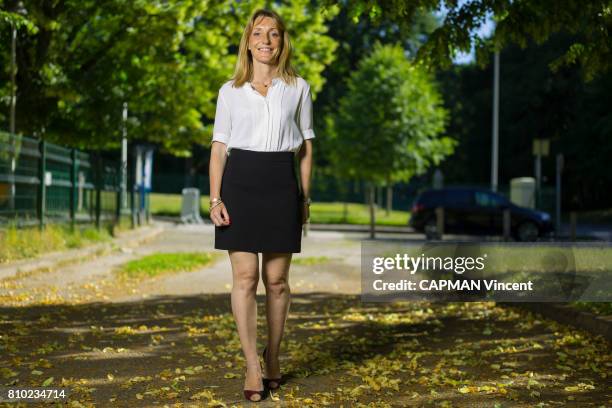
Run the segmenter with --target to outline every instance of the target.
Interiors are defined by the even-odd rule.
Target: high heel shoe
[[[270,389],[271,390],[275,390],[279,388],[281,384],[282,377],[280,378],[265,378],[264,376],[263,380],[264,382],[264,386]],[[266,363],[266,359],[267,345],[262,352],[262,358],[263,356],[264,363]],[[274,387],[273,385],[272,387],[271,383],[275,383]]]
[[[263,401],[265,397],[265,393],[266,389],[265,381],[262,380],[264,387],[262,390],[244,390],[243,388],[244,397],[250,402],[254,402],[254,403]],[[254,395],[259,395],[260,398],[257,401],[250,398]],[[263,368],[260,362],[260,367],[262,368],[262,372],[263,372]]]
[[[260,402],[264,399],[265,391],[265,387],[264,385],[264,390],[243,390],[244,395],[246,399],[250,402]],[[259,399],[255,400],[254,401],[251,397],[254,395],[259,395],[260,397]]]

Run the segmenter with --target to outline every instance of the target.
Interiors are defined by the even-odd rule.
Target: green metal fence
[[[32,138],[0,132],[0,228],[12,224],[19,227],[37,225],[43,228],[48,223],[95,223],[98,228],[102,222],[120,223],[122,218],[130,217],[132,227],[149,218],[148,210],[137,210],[141,201],[140,192],[133,188],[129,188],[127,198],[122,194],[120,160],[108,157],[108,153],[100,152],[85,152],[64,147]],[[128,173],[128,186],[134,186],[132,174]]]

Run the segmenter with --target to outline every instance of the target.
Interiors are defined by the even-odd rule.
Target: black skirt
[[[293,152],[262,152],[232,148],[226,161],[221,184],[221,197],[229,214],[231,224],[227,226],[215,226],[215,249],[234,250],[252,252],[266,252],[297,253],[301,252],[302,212],[299,187],[296,176]]]

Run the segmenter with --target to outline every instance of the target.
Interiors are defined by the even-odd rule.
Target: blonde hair
[[[241,87],[245,82],[253,80],[253,58],[248,48],[250,36],[257,20],[261,17],[269,17],[274,19],[282,36],[281,47],[281,51],[276,53],[277,67],[277,75],[288,84],[295,85],[298,74],[291,64],[292,47],[289,36],[282,18],[275,11],[264,9],[258,9],[251,16],[243,32],[239,47],[238,56],[232,80],[234,80],[234,87]]]

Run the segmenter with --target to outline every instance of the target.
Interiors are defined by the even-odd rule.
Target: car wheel
[[[437,239],[438,235],[436,219],[432,217],[424,224],[424,232],[427,240]]]
[[[539,230],[536,224],[532,222],[524,222],[518,226],[517,233],[517,237],[519,241],[535,241],[539,235]]]

